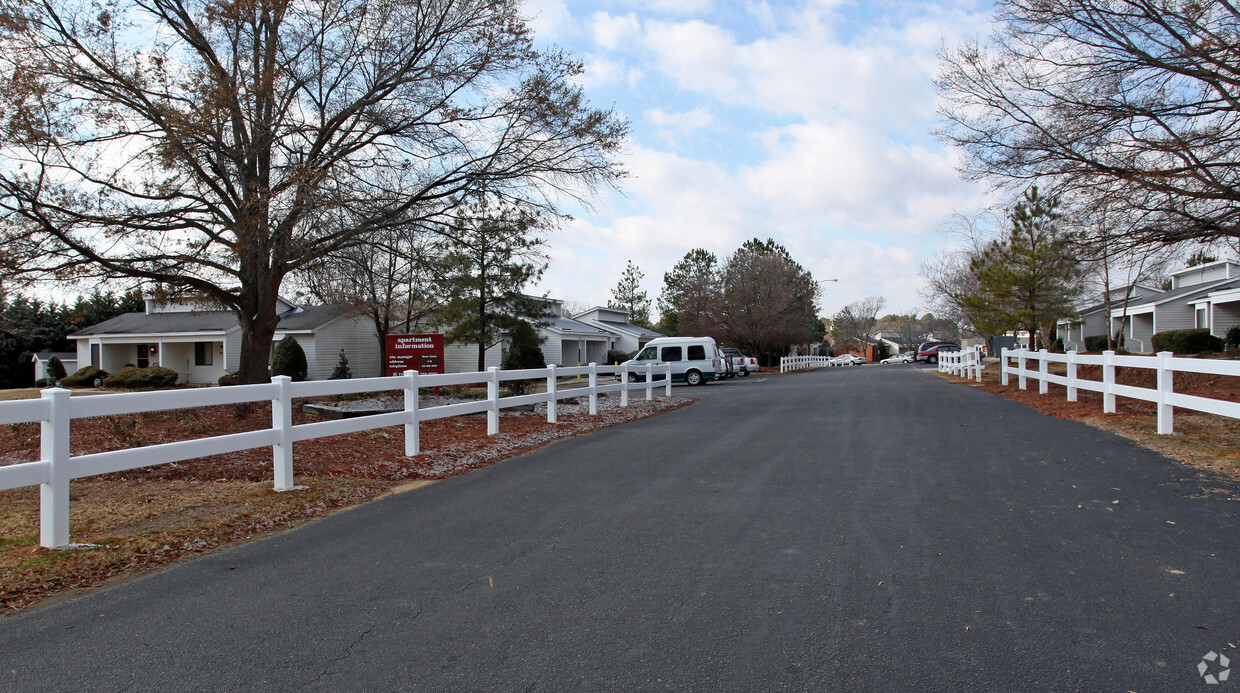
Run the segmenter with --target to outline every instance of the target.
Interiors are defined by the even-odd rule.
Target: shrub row
[[[1197,329],[1176,330],[1157,333],[1152,336],[1152,345],[1155,352],[1169,351],[1179,354],[1192,354],[1222,351],[1224,347],[1223,340],[1210,334],[1209,330],[1205,328],[1195,328]]]
[[[143,368],[129,366],[103,379],[103,386],[108,387],[144,389],[165,387],[173,385],[177,382],[178,376],[176,371],[158,366]]]
[[[88,387],[95,386],[98,381],[101,385],[103,379],[107,378],[110,374],[94,365],[81,368],[74,373],[61,379],[61,385],[65,387]]]

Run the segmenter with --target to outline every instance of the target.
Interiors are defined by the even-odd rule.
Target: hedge
[[[144,389],[166,387],[175,384],[178,378],[176,371],[158,366],[145,368],[140,368],[129,366],[104,379],[102,384],[106,387]]]
[[[1223,350],[1223,341],[1219,338],[1211,335],[1209,330],[1204,327],[1195,329],[1177,330],[1162,332],[1153,335],[1151,341],[1155,352],[1169,351],[1178,354],[1193,354],[1209,352],[1219,352]]]
[[[96,366],[92,365],[81,368],[74,373],[61,379],[60,383],[62,387],[94,387],[96,380],[106,379],[110,374]]]

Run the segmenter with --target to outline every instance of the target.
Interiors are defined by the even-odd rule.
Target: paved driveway
[[[700,397],[698,404],[670,414],[558,443],[531,455],[345,512],[319,522],[81,598],[0,621],[0,690],[839,690],[1224,690],[1240,680],[1207,687],[1196,668],[1209,650],[1240,658],[1240,552],[1240,493],[1234,484],[1196,475],[1131,443],[1076,423],[1059,421],[913,368],[871,366],[734,380],[675,392]]]

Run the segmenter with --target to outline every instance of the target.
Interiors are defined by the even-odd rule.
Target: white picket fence
[[[1064,385],[1067,401],[1076,401],[1079,389],[1103,394],[1103,413],[1116,413],[1116,396],[1126,397],[1155,403],[1157,413],[1157,433],[1170,434],[1174,432],[1174,411],[1176,407],[1213,414],[1240,420],[1240,404],[1174,392],[1174,372],[1187,372],[1228,376],[1240,376],[1240,361],[1177,357],[1171,352],[1160,352],[1153,356],[1118,355],[1112,351],[1105,351],[1100,355],[1086,355],[1071,351],[1064,354],[1052,354],[1047,351],[1011,350],[1003,348],[1000,355],[1000,382],[1006,386],[1011,375],[1017,375],[1020,389],[1026,389],[1027,379],[1038,380],[1040,394],[1047,394],[1049,384]],[[1115,377],[1116,367],[1142,368],[1156,371],[1156,387],[1151,389],[1118,384]],[[1079,365],[1101,365],[1102,382],[1077,377]],[[1066,363],[1066,375],[1051,374],[1047,370],[1050,363]],[[1027,367],[1029,360],[1037,363],[1037,370]],[[1009,362],[1013,359],[1017,362],[1014,368]]]
[[[781,357],[780,364],[780,372],[785,373],[798,370],[804,370],[821,367],[829,367],[833,365],[829,356],[817,356],[803,355],[801,356],[795,356]]]
[[[937,353],[939,371],[981,381],[981,374],[984,367],[983,360],[982,347],[976,346],[956,351],[941,351]]]
[[[630,390],[644,390],[646,399],[653,399],[655,376],[661,374],[666,397],[671,395],[671,364],[633,369],[645,382],[629,382],[630,366],[590,366],[502,371],[494,367],[485,372],[450,374],[420,374],[410,370],[399,376],[346,380],[295,382],[284,376],[273,377],[270,384],[70,397],[70,390],[55,388],[43,390],[41,399],[0,402],[0,424],[40,423],[41,459],[0,467],[0,490],[40,485],[40,544],[52,548],[69,546],[69,483],[73,479],[269,446],[273,449],[274,486],[277,491],[293,490],[293,444],[300,441],[393,426],[404,426],[405,456],[420,454],[419,423],[440,418],[486,412],[488,436],[499,433],[499,411],[508,407],[547,403],[547,421],[557,422],[557,402],[561,399],[589,395],[589,413],[596,416],[598,395],[619,391],[621,406],[627,406]],[[73,456],[69,445],[73,419],[265,401],[271,401],[272,423],[268,429],[105,452]],[[292,424],[293,400],[299,398],[403,390],[403,411],[297,425]],[[419,407],[418,389],[483,383],[487,385],[487,399],[427,408]],[[501,381],[546,379],[546,392],[500,398]],[[588,376],[588,386],[560,390],[559,378]],[[599,375],[620,375],[616,384],[598,385]]]

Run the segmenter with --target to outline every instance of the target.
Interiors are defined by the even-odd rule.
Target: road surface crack
[[[369,633],[377,626],[373,625],[364,631],[346,647],[342,655],[338,657],[322,670],[316,678],[315,683],[319,682],[337,665],[350,657],[353,649],[362,642]]]

